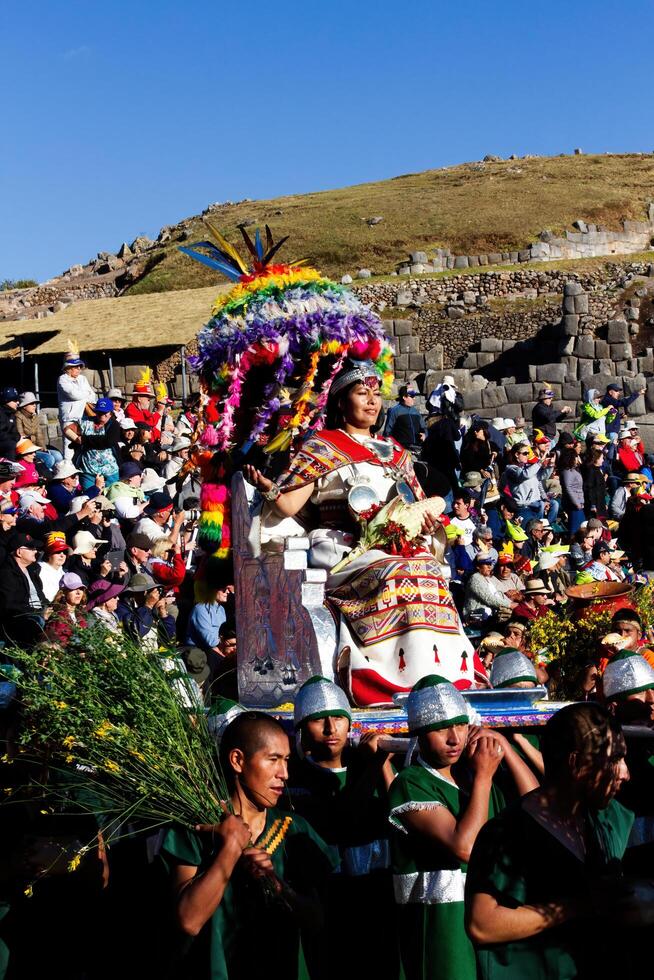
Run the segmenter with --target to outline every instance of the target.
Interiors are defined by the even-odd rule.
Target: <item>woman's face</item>
[[[17,514],[12,514],[6,513],[1,515],[0,521],[1,525],[4,529],[8,529],[14,527],[17,522]]]
[[[135,434],[136,429],[124,429],[123,432],[123,437],[126,443],[130,443],[133,441]]]
[[[345,396],[341,404],[345,422],[357,428],[369,430],[376,422],[382,407],[382,400],[378,387],[370,387],[363,383],[357,383]]]
[[[509,578],[511,573],[511,567],[507,564],[499,564],[498,568],[499,570],[499,577],[501,580],[505,580]]]
[[[103,605],[106,610],[112,613],[115,612],[118,605],[119,597],[115,596],[106,601]]]
[[[57,569],[63,567],[67,556],[65,552],[58,552],[53,554],[47,559],[47,563],[52,567]]]
[[[574,777],[589,808],[596,809],[604,809],[619,791],[623,783],[630,779],[629,771],[625,760],[626,746],[623,737],[610,732],[604,752],[597,753],[590,759],[574,765]]]
[[[80,605],[83,600],[84,596],[84,588],[78,588],[68,591],[66,594],[66,603],[71,606],[75,607]]]

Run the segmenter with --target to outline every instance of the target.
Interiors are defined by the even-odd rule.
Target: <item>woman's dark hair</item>
[[[249,758],[265,745],[267,735],[281,734],[286,735],[285,729],[276,719],[261,711],[248,711],[238,715],[227,727],[222,736],[219,753],[219,758],[223,774],[230,792],[235,786],[235,774],[229,761],[229,756],[232,750],[239,749]]]
[[[573,469],[577,467],[577,454],[574,448],[566,447],[561,451],[558,462],[558,467],[559,471],[566,469]]]
[[[604,706],[591,702],[568,705],[556,712],[544,727],[541,742],[541,748],[547,781],[552,783],[569,770],[569,758],[572,753],[576,754],[579,765],[593,762],[597,764],[603,760],[608,764],[611,760],[609,756],[622,744],[622,731],[620,726]]]

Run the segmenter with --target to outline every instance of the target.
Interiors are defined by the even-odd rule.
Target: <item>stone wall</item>
[[[562,238],[547,230],[540,233],[539,240],[520,250],[505,251],[478,255],[453,255],[448,248],[436,248],[429,252],[417,251],[410,254],[407,260],[398,264],[397,269],[398,276],[441,271],[448,269],[464,269],[495,265],[599,257],[620,254],[627,254],[645,250],[651,245],[654,232],[654,201],[648,206],[648,218],[644,221],[624,220],[622,229],[617,231],[587,223],[580,219],[575,222],[575,232],[567,231]]]

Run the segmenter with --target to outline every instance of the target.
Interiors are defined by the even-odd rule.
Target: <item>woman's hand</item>
[[[105,578],[111,573],[112,567],[111,561],[104,559],[99,567],[100,577]]]
[[[432,534],[436,531],[439,522],[429,514],[425,514],[422,521],[421,530],[421,534],[426,535]]]
[[[263,492],[267,492],[273,487],[273,481],[266,477],[255,467],[249,464],[248,464],[243,467],[243,474],[246,480],[260,491]]]

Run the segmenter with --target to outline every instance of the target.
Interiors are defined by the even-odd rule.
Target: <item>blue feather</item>
[[[238,281],[242,273],[232,265],[228,265],[223,261],[219,261],[194,250],[195,249],[179,246],[179,250],[193,259],[223,274],[232,281]]]
[[[264,251],[260,231],[258,227],[257,227],[255,235],[255,245],[257,253],[259,260],[263,259]]]

